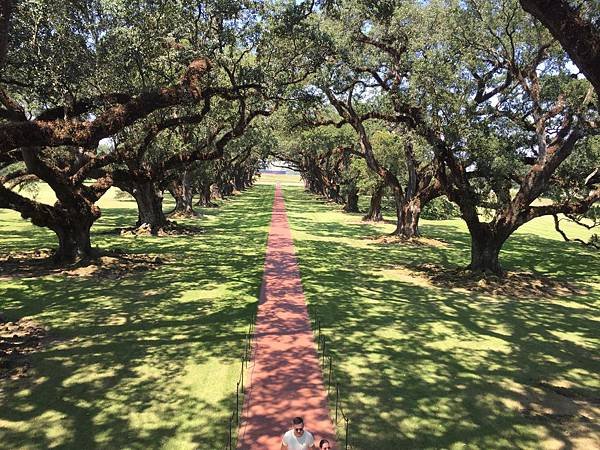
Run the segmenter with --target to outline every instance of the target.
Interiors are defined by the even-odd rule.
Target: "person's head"
[[[292,428],[295,435],[299,437],[303,435],[304,431],[304,423],[302,417],[295,417],[292,421]]]
[[[331,450],[331,447],[329,441],[325,439],[322,439],[319,444],[319,449],[322,450]]]

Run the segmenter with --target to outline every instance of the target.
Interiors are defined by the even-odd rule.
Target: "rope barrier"
[[[235,409],[229,419],[229,430],[225,450],[233,450],[234,422],[236,426],[235,429],[237,431],[241,420],[240,407],[243,407],[243,394],[245,393],[244,382],[244,372],[251,358],[255,328],[256,314],[254,311],[251,316],[248,331],[245,335],[245,341],[243,354],[241,358],[241,364],[240,375],[236,384],[236,400]]]
[[[331,345],[327,346],[326,338],[322,331],[322,322],[318,315],[318,305],[309,305],[309,314],[312,318],[313,328],[317,342],[317,351],[323,372],[328,369],[327,382],[327,391],[330,398],[332,385],[335,380],[335,408],[334,425],[337,431],[340,417],[344,423],[344,450],[351,450],[350,439],[350,420],[344,410],[342,405],[340,384],[335,378],[333,363],[333,357],[331,353]],[[328,364],[325,363],[328,358]]]

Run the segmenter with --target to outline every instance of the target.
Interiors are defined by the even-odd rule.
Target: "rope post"
[[[241,375],[240,377],[241,381],[241,393],[244,394],[244,363],[242,360]]]
[[[349,424],[349,419],[345,417],[346,426],[345,435],[345,449],[348,450],[348,442]]]
[[[229,424],[229,432],[226,445],[226,450],[230,450],[231,441],[232,439],[231,435],[232,431],[232,421],[230,417]]]
[[[231,450],[232,450],[232,432],[233,426],[234,414],[231,415],[229,422],[229,430],[228,445],[228,449]]]
[[[246,334],[245,341],[244,353],[242,361],[242,366],[243,366],[245,362],[247,366],[247,362],[248,344],[248,334]]]
[[[330,353],[329,358],[329,367],[328,386],[328,397],[329,395],[331,386],[332,370],[332,357]]]
[[[336,382],[336,397],[335,408],[336,406],[335,413],[335,425],[337,428],[338,418],[338,412],[339,394],[339,382]]]
[[[321,336],[321,322],[319,318],[318,323],[318,335],[320,339]]]
[[[322,354],[322,364],[321,364],[324,369],[325,366],[325,360],[326,342],[325,337],[323,337]]]
[[[316,329],[317,339],[317,346],[318,344],[317,351],[321,350],[320,349],[320,342],[321,338],[320,327],[320,319],[317,319],[317,325]]]
[[[235,415],[236,423],[239,424],[239,387],[240,383],[238,380],[236,387],[236,404]]]

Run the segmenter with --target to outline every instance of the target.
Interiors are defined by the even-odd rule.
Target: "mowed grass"
[[[284,185],[299,186],[303,186],[304,184],[300,176],[295,174],[281,174],[265,173],[261,173],[257,178],[257,184],[264,184],[273,185],[277,183]]]
[[[326,204],[297,188],[285,187],[285,199],[308,303],[317,305],[328,347],[333,355],[335,377],[340,383],[344,408],[350,419],[350,440],[353,449],[585,449],[600,448],[597,401],[600,396],[600,255],[579,245],[566,243],[553,231],[552,220],[540,219],[523,227],[508,241],[500,255],[504,268],[511,271],[526,271],[567,284],[581,293],[565,291],[535,295],[511,294],[511,288],[494,295],[435,285],[405,267],[416,264],[434,264],[449,267],[465,266],[469,259],[469,237],[462,220],[422,221],[422,234],[447,243],[443,246],[380,243],[374,238],[393,231],[393,224],[377,225],[360,224],[360,215],[343,214],[337,206]],[[548,385],[563,389],[576,402],[551,390]],[[344,438],[341,420],[337,431]]]
[[[112,190],[101,201],[103,216],[93,228],[92,244],[102,248],[161,255],[166,262],[157,270],[131,274],[121,279],[78,278],[58,276],[5,280],[0,283],[0,311],[10,320],[29,317],[48,327],[53,343],[32,356],[29,377],[19,380],[0,380],[0,448],[13,449],[69,448],[74,449],[109,448],[219,449],[225,447],[229,417],[235,406],[235,388],[248,324],[258,299],[274,188],[267,186],[257,186],[226,202],[218,209],[204,210],[205,217],[187,222],[205,229],[203,234],[177,237],[125,237],[101,233],[117,227],[133,225],[137,217],[134,201],[116,199]],[[30,225],[13,212],[0,209],[0,253],[54,247],[56,240],[51,232]],[[51,195],[43,189],[39,196],[51,200]]]

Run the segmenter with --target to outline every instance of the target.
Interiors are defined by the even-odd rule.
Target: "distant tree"
[[[408,35],[399,18],[407,11],[399,3],[391,2],[375,6],[370,2],[350,2],[340,1],[333,12],[325,15],[323,22],[335,45],[328,62],[314,82],[337,113],[340,119],[321,118],[317,111],[316,123],[340,127],[347,124],[354,130],[358,139],[357,146],[367,165],[392,192],[395,200],[397,225],[394,233],[408,239],[419,235],[418,223],[423,206],[442,193],[437,175],[439,165],[433,152],[417,154],[414,150],[414,143],[409,139],[405,139],[401,150],[396,153],[396,160],[383,163],[374,151],[368,124],[377,120],[380,126],[400,135],[405,135],[403,123],[406,119],[405,113],[394,109],[410,90],[410,78],[411,66],[418,60],[408,52],[407,45]],[[406,174],[405,179],[392,166],[402,166],[401,172]]]

